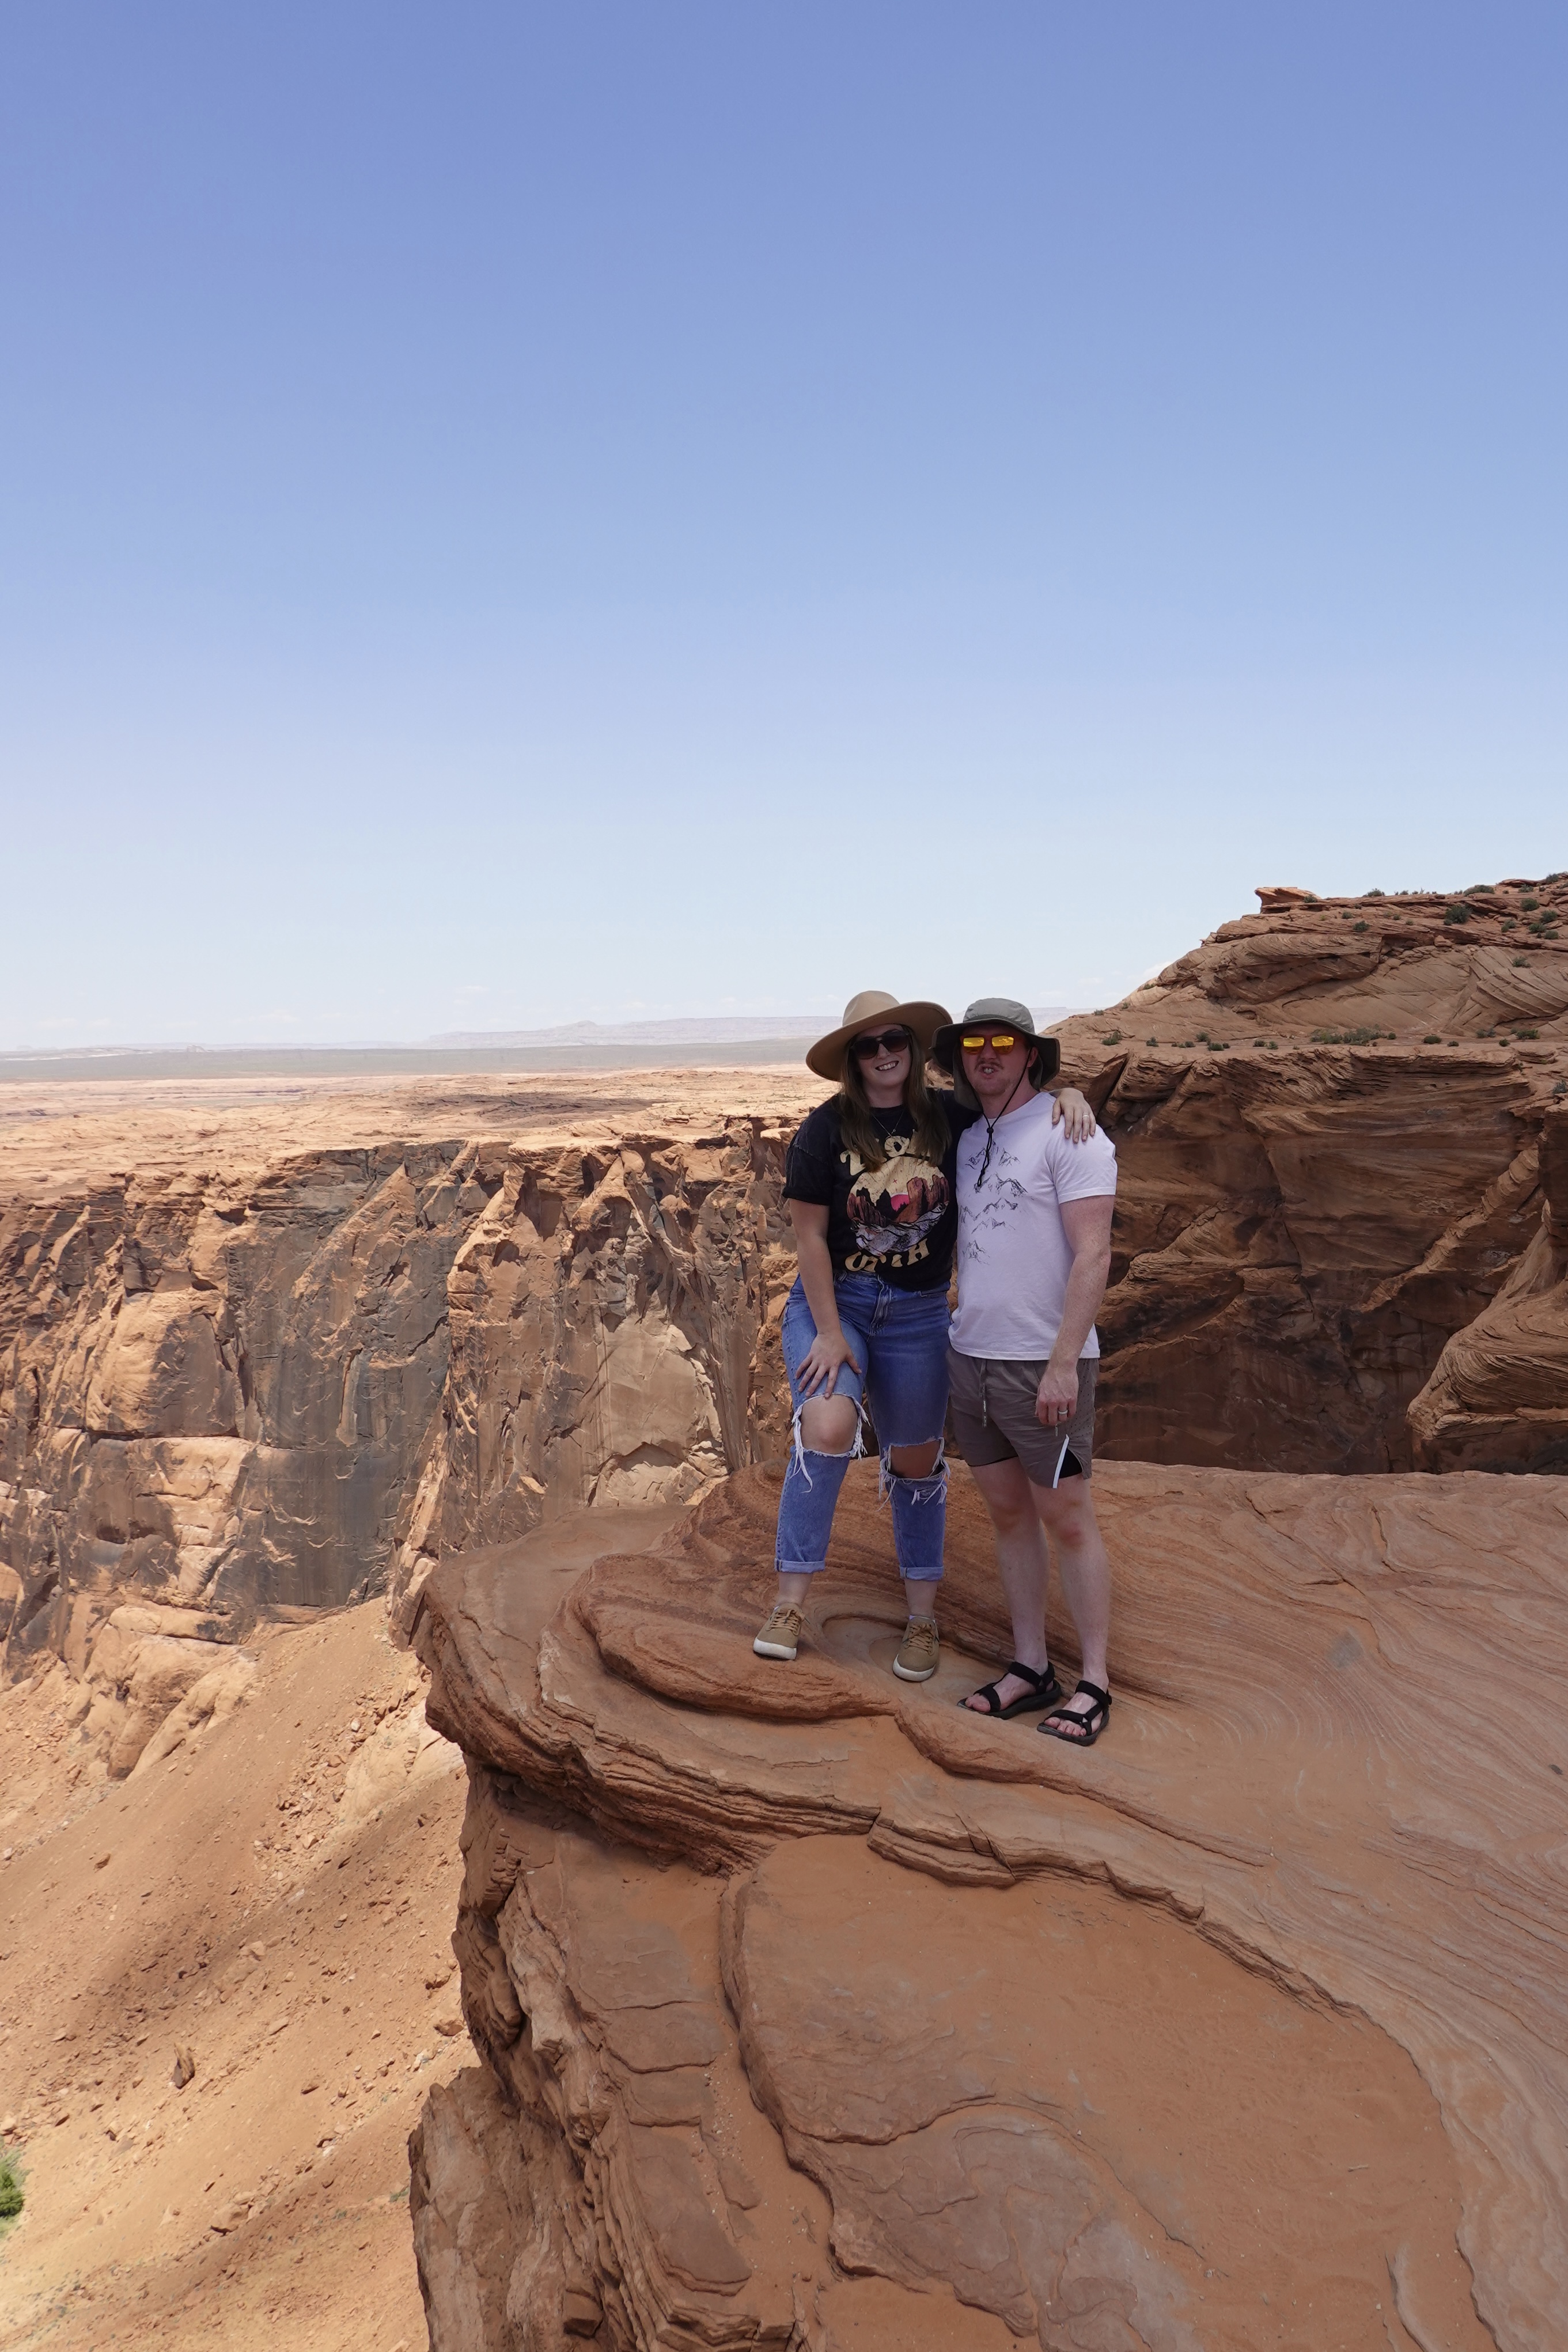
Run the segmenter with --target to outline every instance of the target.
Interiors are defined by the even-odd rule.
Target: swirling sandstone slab
[[[1568,2326],[1562,1836],[1565,1748],[1555,1695],[1568,1645],[1568,1497],[1558,1481],[1459,1476],[1334,1481],[1107,1465],[1096,1478],[1121,1585],[1112,1730],[1089,1755],[963,1715],[952,1702],[1007,1651],[983,1515],[964,1476],[955,1479],[941,1675],[911,1690],[888,1674],[901,1612],[873,1471],[853,1473],[795,1668],[754,1660],[748,1637],[765,1601],[774,1482],[755,1471],[727,1481],[650,1554],[603,1559],[563,1593],[503,1549],[444,1563],[426,1588],[416,1641],[432,1671],[431,1717],[468,1753],[471,1790],[459,1950],[469,2026],[490,2067],[501,2132],[529,2135],[570,2188],[555,2255],[521,2212],[504,2243],[545,2297],[573,2292],[606,2345],[920,2342],[910,2312],[949,2311],[950,2340],[986,2344],[985,2325],[1053,2347],[1555,2346]],[[457,2303],[433,2261],[424,2270],[435,2344],[455,2343]],[[420,2189],[419,2243],[448,2244],[454,2225],[435,2189]]]

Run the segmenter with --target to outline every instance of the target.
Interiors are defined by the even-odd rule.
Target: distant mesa
[[[811,1040],[832,1022],[829,1013],[781,1015],[675,1016],[653,1021],[604,1024],[587,1019],[536,1030],[463,1031],[437,1034],[424,1042],[433,1046],[525,1048],[575,1045],[731,1043],[747,1039],[783,1038]]]
[[[595,1046],[694,1044],[732,1044],[748,1040],[785,1039],[807,1044],[837,1024],[834,1012],[788,1015],[673,1016],[663,1020],[625,1024],[601,1024],[587,1019],[544,1030],[492,1032],[470,1031],[438,1034],[426,1042],[436,1047],[543,1048],[577,1044]],[[1056,1005],[1033,1008],[1037,1024],[1066,1018],[1082,1008]]]

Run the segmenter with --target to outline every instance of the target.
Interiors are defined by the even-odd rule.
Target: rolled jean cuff
[[[824,1570],[827,1564],[826,1559],[789,1559],[775,1558],[775,1572],[781,1575],[814,1575]]]

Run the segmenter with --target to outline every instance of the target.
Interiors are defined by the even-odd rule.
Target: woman
[[[943,1007],[870,991],[851,1000],[840,1026],[813,1045],[806,1066],[840,1089],[807,1117],[790,1145],[784,1190],[797,1242],[798,1276],[784,1311],[783,1341],[794,1406],[794,1443],[781,1496],[776,1552],[778,1589],[774,1606],[752,1643],[757,1655],[786,1661],[795,1658],[811,1577],[824,1567],[834,1512],[848,1461],[864,1452],[860,1424],[868,1402],[881,1450],[881,1493],[890,1496],[896,1551],[910,1615],[892,1670],[901,1680],[924,1681],[936,1672],[940,1655],[933,1593],[942,1572],[946,1480],[942,1447],[947,1401],[948,1290],[956,1240],[955,1162],[957,1139],[977,1112],[925,1082],[926,1055],[935,1031],[950,1023]],[[1094,1118],[1081,1094],[1064,1088],[1056,1110],[1074,1141],[1094,1131]]]

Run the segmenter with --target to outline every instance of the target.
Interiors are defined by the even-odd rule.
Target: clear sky
[[[859,987],[1101,1005],[1252,901],[1253,885],[1450,887],[1568,866],[1568,15],[1559,2],[952,0],[570,0],[570,5],[49,0],[0,24],[0,1047],[137,1041],[345,1040],[686,1013],[829,1011]]]

